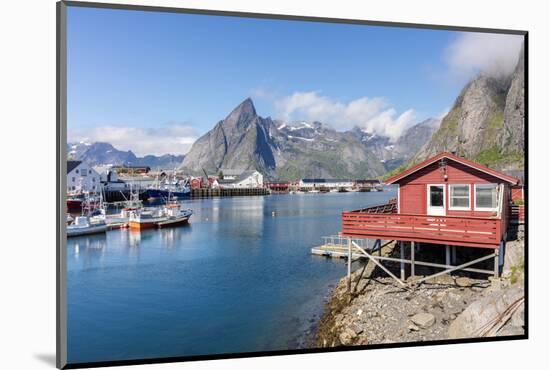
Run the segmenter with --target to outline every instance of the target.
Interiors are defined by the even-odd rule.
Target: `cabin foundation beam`
[[[347,269],[347,288],[349,293],[351,293],[351,273],[352,253],[352,240],[349,236],[347,239],[348,245],[348,250]]]
[[[451,246],[447,245],[445,247],[445,263],[447,266],[451,265],[451,258],[450,247]]]
[[[494,277],[497,278],[499,277],[499,272],[500,268],[499,263],[499,249],[501,248],[496,248],[494,254]]]
[[[390,271],[378,261],[376,260],[381,258],[380,257],[376,257],[371,255],[358,245],[354,242],[352,241],[353,245],[372,262],[379,267],[391,277],[401,285],[401,286],[406,287],[406,285],[403,281],[398,278]]]
[[[410,248],[411,252],[411,277],[414,278],[415,276],[415,242],[413,241],[412,240]]]
[[[405,256],[405,246],[403,241],[400,241],[400,276],[402,281],[406,280],[405,279],[405,262],[404,264]]]
[[[456,246],[452,246],[451,251],[451,264],[456,266],[457,260],[456,256],[457,248]]]
[[[485,256],[463,264],[458,266],[454,266],[438,273],[427,276],[415,282],[418,284],[425,281],[432,279],[439,276],[453,272],[459,270],[465,270],[466,267],[470,266],[489,259],[491,258],[495,258],[498,264],[498,257],[497,252],[495,249],[495,253]]]

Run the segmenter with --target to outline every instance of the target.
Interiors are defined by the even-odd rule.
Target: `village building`
[[[264,185],[263,176],[261,173],[255,170],[243,170],[225,169],[221,169],[219,178],[216,180],[220,188],[263,188]]]
[[[364,256],[377,261],[370,251],[361,248],[352,239],[372,239],[379,245],[382,240],[395,240],[400,247],[401,255],[399,259],[386,258],[386,260],[401,262],[401,285],[405,276],[404,265],[411,264],[411,275],[414,276],[414,266],[418,264],[444,268],[438,275],[458,270],[463,270],[489,274],[499,275],[499,268],[502,264],[509,225],[510,208],[512,193],[511,189],[519,183],[518,179],[447,152],[443,152],[409,169],[386,180],[385,184],[394,184],[398,187],[397,199],[387,204],[342,213],[342,231],[340,235],[348,239],[349,254],[354,247]],[[445,248],[445,264],[430,263],[415,261],[414,251],[420,246]],[[468,247],[486,250],[489,254],[475,260],[456,266],[455,262],[457,247]],[[475,264],[494,258],[494,270],[472,268]],[[410,257],[405,259],[405,248]]]
[[[105,192],[114,191],[123,191],[129,189],[129,184],[126,182],[120,179],[118,173],[114,170],[112,165],[97,165],[92,168],[100,175],[101,184]]]
[[[289,191],[290,183],[289,181],[281,180],[271,180],[273,181],[266,182],[265,185],[269,190],[276,192],[285,192]]]
[[[95,193],[100,191],[101,187],[100,175],[90,166],[81,161],[68,160],[67,163],[67,193],[79,193],[84,192]]]
[[[323,188],[333,189],[342,188],[352,188],[355,184],[355,180],[339,179],[331,179],[315,178],[307,179],[300,179],[298,186],[303,189],[308,190]]]
[[[114,166],[111,168],[119,174],[140,175],[148,174],[151,170],[152,169],[148,166],[142,166],[126,165],[123,165],[119,166]]]
[[[376,179],[360,179],[355,181],[355,184],[357,188],[362,189],[375,189],[381,187],[381,184],[380,180]]]

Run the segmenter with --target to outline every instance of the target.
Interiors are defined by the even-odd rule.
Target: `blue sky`
[[[405,128],[428,117],[438,116],[450,107],[463,85],[488,62],[461,62],[465,48],[454,50],[466,37],[461,33],[446,31],[241,18],[68,7],[68,116],[69,140],[85,139],[110,141],[121,149],[132,149],[139,154],[187,151],[193,140],[206,132],[246,97],[252,97],[259,115],[290,120],[320,120],[342,130],[356,125],[372,131],[397,136]],[[507,54],[517,52],[513,47]]]

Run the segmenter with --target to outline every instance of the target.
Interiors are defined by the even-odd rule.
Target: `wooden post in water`
[[[351,273],[352,253],[352,244],[351,237],[348,237],[348,257],[347,276],[347,288],[349,293],[351,293]]]

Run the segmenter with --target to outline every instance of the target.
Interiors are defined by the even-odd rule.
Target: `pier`
[[[191,197],[194,198],[220,197],[235,196],[260,196],[269,194],[269,190],[265,188],[196,188],[191,190]]]
[[[336,235],[322,237],[324,244],[311,248],[311,253],[315,255],[336,258],[348,258],[349,253],[348,248],[348,238]],[[362,249],[366,249],[371,251],[378,250],[381,246],[377,242],[368,239],[354,238],[353,241],[356,245],[359,245]],[[359,248],[352,246],[352,250],[351,253],[352,259],[357,259],[365,257]]]

